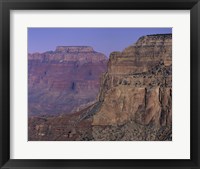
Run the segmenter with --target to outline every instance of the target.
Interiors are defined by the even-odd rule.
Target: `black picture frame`
[[[168,168],[195,169],[200,168],[200,120],[199,103],[200,91],[198,87],[200,83],[199,74],[200,76],[200,61],[199,57],[200,49],[200,4],[199,0],[0,0],[0,43],[0,86],[0,161],[0,167],[4,169],[13,168],[38,168],[42,169],[49,168],[80,168],[84,169],[91,168],[95,168],[99,169],[104,168],[137,168],[141,169],[150,168]],[[191,133],[191,159],[189,160],[138,160],[106,160],[102,159],[94,160],[79,160],[75,159],[71,160],[24,160],[10,159],[10,10],[51,10],[75,9],[79,10],[86,9],[98,9],[109,10],[107,9],[140,10],[190,10],[190,16],[191,22],[190,24],[191,32],[190,36],[191,40],[190,49],[191,47],[190,62],[190,87],[191,85],[190,91],[191,95],[190,97]]]

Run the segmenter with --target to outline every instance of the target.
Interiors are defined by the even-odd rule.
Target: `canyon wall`
[[[123,50],[122,52],[115,52],[111,53],[108,65],[108,71],[103,75],[101,79],[100,92],[98,98],[98,104],[102,106],[92,113],[92,136],[94,140],[118,140],[151,141],[155,140],[162,141],[172,140],[172,34],[162,34],[160,35],[150,35],[141,37],[136,43]]]
[[[151,35],[142,37],[133,45],[120,52],[115,52],[111,53],[108,65],[108,70],[101,79],[101,88],[99,96],[99,102],[102,102],[102,108],[93,116],[93,125],[108,125],[123,124],[130,120],[133,120],[138,123],[144,125],[148,125],[151,123],[158,126],[171,125],[172,117],[172,37],[169,33],[164,35]]]
[[[50,51],[43,53],[34,53],[28,55],[28,95],[29,103],[28,107],[29,115],[54,115],[72,113],[80,110],[96,101],[96,98],[99,91],[99,78],[101,74],[106,71],[107,58],[104,54],[94,51],[92,47],[86,46],[58,46],[55,51]]]

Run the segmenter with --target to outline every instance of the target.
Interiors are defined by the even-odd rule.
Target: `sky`
[[[172,28],[28,28],[28,52],[30,53],[39,52],[54,51],[57,46],[92,46],[95,51],[103,53],[108,57],[111,52],[116,51],[121,51],[127,47],[131,45],[137,41],[139,37],[146,35],[155,34],[172,33]]]

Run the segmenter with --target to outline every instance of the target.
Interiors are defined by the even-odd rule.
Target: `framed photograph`
[[[64,0],[1,0],[0,7],[1,15],[0,24],[2,40],[0,46],[1,79],[0,100],[0,165],[1,169],[14,168],[154,168],[199,168],[200,145],[200,118],[198,105],[199,97],[199,48],[199,32],[200,2],[196,0],[165,1],[149,0],[118,0],[98,1],[80,0],[76,1]]]

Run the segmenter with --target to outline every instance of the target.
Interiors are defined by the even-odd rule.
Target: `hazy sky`
[[[92,46],[95,51],[104,53],[107,57],[112,51],[122,51],[123,49],[136,42],[138,38],[144,35],[168,33],[172,33],[172,28],[28,28],[28,53],[39,52],[43,52],[53,50],[55,50],[56,46]]]

